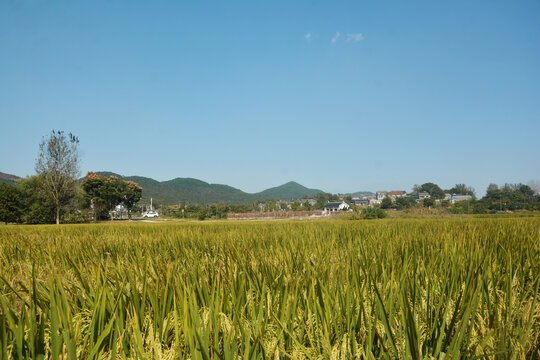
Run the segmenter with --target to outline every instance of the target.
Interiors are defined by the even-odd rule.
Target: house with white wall
[[[348,204],[342,201],[343,202],[329,202],[324,206],[324,210],[330,212],[346,210],[347,210],[351,207]]]

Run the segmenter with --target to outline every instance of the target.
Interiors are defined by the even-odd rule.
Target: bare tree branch
[[[39,156],[36,162],[35,170],[44,179],[42,192],[52,200],[56,208],[56,223],[60,224],[60,215],[62,208],[71,203],[76,194],[76,180],[79,174],[78,147],[79,139],[70,133],[66,135],[63,131],[57,131],[53,130],[49,136],[44,137],[40,145],[40,151]]]

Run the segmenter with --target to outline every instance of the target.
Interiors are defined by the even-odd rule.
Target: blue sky
[[[464,182],[483,194],[489,183],[526,182],[540,177],[540,2],[536,1],[350,1],[237,1],[221,2],[199,1],[0,1],[0,171],[24,176],[33,174],[40,140],[53,129],[62,129],[80,137],[81,171],[105,170],[166,180],[178,177],[193,177],[212,183],[224,183],[252,193],[292,180],[331,192],[392,189],[410,190],[415,183],[436,182],[444,188]]]

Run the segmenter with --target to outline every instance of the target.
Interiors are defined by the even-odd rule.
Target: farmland
[[[540,357],[540,217],[516,218],[424,219],[396,219],[372,221],[248,222],[229,222],[154,224],[101,224],[53,226],[0,226],[0,359],[23,358],[164,358],[219,359],[250,358],[335,359],[410,358],[415,359],[500,358],[531,359]]]

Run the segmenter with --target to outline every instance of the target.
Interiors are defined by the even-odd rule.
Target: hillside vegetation
[[[0,182],[13,183],[14,183],[19,179],[21,179],[18,176],[1,172],[0,173]]]
[[[124,179],[137,182],[143,189],[143,198],[147,199],[151,198],[160,203],[167,205],[176,204],[180,202],[187,204],[194,204],[207,205],[217,203],[238,204],[252,201],[265,200],[284,200],[299,199],[306,195],[310,197],[314,196],[319,193],[324,193],[320,190],[307,188],[295,182],[289,182],[280,186],[268,189],[258,193],[251,194],[227,185],[214,184],[210,184],[203,181],[191,178],[176,178],[172,180],[160,182],[150,178],[137,176],[126,176]],[[97,172],[102,176],[122,176],[111,172]]]

